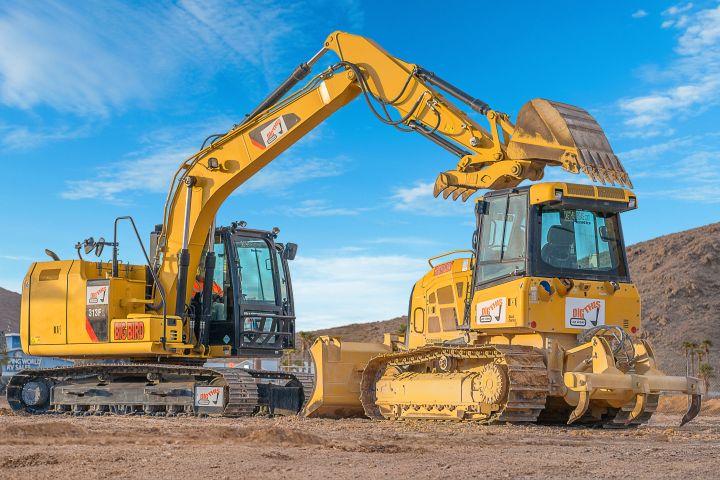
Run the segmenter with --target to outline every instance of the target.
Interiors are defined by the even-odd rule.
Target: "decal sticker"
[[[101,280],[88,280],[86,288],[86,330],[92,342],[106,342],[108,339],[108,317],[109,295],[109,280],[103,279]]]
[[[208,406],[213,407],[215,406],[224,407],[224,387],[217,387],[197,386],[195,389],[195,406]]]
[[[579,328],[586,329],[605,324],[605,300],[601,299],[587,298],[566,298],[565,307],[565,324],[566,328]]]
[[[275,142],[290,129],[298,123],[300,119],[296,114],[284,114],[260,125],[249,133],[250,140],[256,147],[264,149],[270,146]]]
[[[452,269],[453,262],[451,261],[439,265],[435,267],[434,266],[433,272],[434,276],[436,276],[444,274],[450,272]]]
[[[114,331],[113,340],[144,340],[144,322],[140,321],[133,321],[129,322],[114,322]]]
[[[507,300],[504,296],[486,301],[477,304],[477,313],[478,323],[483,324],[500,324],[506,322],[506,314]]]

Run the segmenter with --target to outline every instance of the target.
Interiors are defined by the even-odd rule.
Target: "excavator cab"
[[[195,279],[190,305],[190,313],[195,337],[202,340],[204,328],[208,330],[206,347],[229,347],[231,356],[280,357],[284,349],[294,349],[295,317],[294,306],[288,262],[294,258],[297,244],[284,244],[275,242],[279,230],[267,231],[249,229],[235,226],[216,228],[212,249],[204,249]],[[212,281],[209,309],[204,309],[203,303],[205,283]],[[214,267],[207,271],[207,255],[211,252],[216,258]]]

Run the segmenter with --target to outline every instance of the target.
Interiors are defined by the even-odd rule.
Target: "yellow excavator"
[[[52,261],[32,263],[22,285],[21,337],[27,354],[82,359],[75,367],[21,371],[7,385],[8,404],[17,413],[196,415],[294,414],[305,404],[304,414],[318,416],[366,415],[372,418],[448,418],[490,421],[535,421],[540,416],[561,416],[571,408],[571,421],[591,416],[619,423],[639,422],[649,416],[661,390],[687,393],[693,398],[685,422],[697,414],[700,399],[697,379],[665,376],[656,369],[650,346],[630,336],[640,327],[639,298],[628,276],[618,213],[636,207],[635,195],[622,188],[552,183],[518,187],[523,180],[541,180],[546,165],[588,175],[592,180],[632,186],[597,122],[583,109],[542,99],[529,101],[515,121],[427,70],[398,59],[367,38],[334,31],[317,54],[307,61],[229,132],[208,137],[198,152],[182,162],[171,183],[161,222],[151,235],[149,256],[131,217],[117,217],[113,241],[88,239],[77,244],[79,260],[61,260],[49,250]],[[477,202],[478,228],[470,255],[436,265],[413,289],[407,335],[381,344],[360,344],[322,337],[312,348],[318,371],[311,397],[309,380],[286,373],[202,366],[206,360],[242,356],[277,356],[294,345],[295,317],[288,265],[298,246],[276,242],[278,231],[251,230],[242,222],[216,228],[215,216],[222,203],[239,186],[328,117],[361,94],[377,119],[402,131],[418,133],[457,157],[458,164],[437,176],[435,195],[466,199],[481,188],[492,191]],[[131,264],[119,261],[117,231],[122,222],[131,226],[147,263]],[[329,50],[341,59],[290,92]],[[101,253],[104,246],[112,247],[111,262],[84,260],[80,251]],[[473,117],[450,101],[450,97],[476,112]],[[474,116],[487,120],[482,127]]]

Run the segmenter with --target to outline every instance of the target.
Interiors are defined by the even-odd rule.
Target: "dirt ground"
[[[254,418],[250,419],[44,416],[31,418],[15,416],[2,408],[0,418],[0,478],[58,479],[63,478],[215,478],[219,479],[294,478],[372,479],[389,478],[619,478],[631,475],[636,479],[679,478],[718,478],[717,454],[720,443],[720,417],[711,410],[683,428],[677,428],[680,416],[676,413],[656,414],[650,425],[630,430],[611,430],[530,425],[526,426],[507,425],[485,426],[467,423],[425,422],[372,422],[368,420],[320,420],[297,418]]]

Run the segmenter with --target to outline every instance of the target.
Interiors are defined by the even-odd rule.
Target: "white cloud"
[[[285,152],[282,157],[276,159],[238,189],[237,193],[242,194],[273,190],[273,194],[281,194],[290,187],[299,183],[313,179],[340,176],[343,172],[346,158],[341,156],[332,158],[308,157],[293,152]]]
[[[24,126],[18,126],[0,125],[0,144],[9,149],[14,150],[23,150],[37,147],[50,142],[68,140],[80,138],[87,136],[91,130],[86,126],[73,127],[63,126],[48,128],[43,127],[31,128]]]
[[[637,178],[654,180],[653,185],[663,185],[660,189],[646,189],[642,195],[677,199],[679,201],[686,201],[695,204],[720,204],[720,173],[716,167],[720,160],[720,150],[700,150],[687,155],[676,156],[662,160],[662,168],[658,168],[658,162],[650,161],[638,168]]]
[[[299,206],[285,209],[284,211],[290,215],[306,217],[348,216],[354,216],[368,210],[368,208],[356,208],[338,207],[331,205],[325,200],[312,199],[300,202]]]
[[[692,9],[695,5],[691,2],[683,4],[677,4],[670,7],[661,13],[664,15],[669,16],[674,16],[679,14],[684,13]]]
[[[673,28],[680,31],[675,51],[678,56],[665,71],[656,72],[658,79],[672,80],[672,84],[646,95],[624,98],[619,101],[619,107],[627,116],[625,123],[633,131],[661,133],[661,127],[674,118],[698,114],[720,103],[720,6],[686,14],[694,6],[690,3],[672,7],[665,11],[664,15],[673,17],[662,24],[663,28]]]
[[[247,78],[256,78],[258,71],[265,79],[262,92],[279,81],[279,77],[305,58],[293,58],[287,53],[308,47],[308,56],[317,50],[323,39],[309,36],[319,29],[329,32],[341,20],[362,23],[362,13],[355,1],[331,2],[289,2],[275,1],[258,4],[252,1],[194,0],[131,3],[107,0],[82,2],[3,2],[0,8],[0,103],[19,109],[31,109],[44,104],[62,112],[104,116],[133,102],[145,103],[173,86],[173,81],[190,67],[201,75],[211,75],[225,68],[251,71]],[[314,11],[323,11],[326,15],[309,15]]]
[[[687,137],[676,138],[656,144],[648,145],[619,153],[618,156],[622,161],[653,161],[658,159],[660,155],[669,151],[674,151],[681,148],[691,146],[700,139],[696,136],[685,136]]]
[[[183,160],[195,151],[190,147],[179,147],[167,146],[147,155],[136,155],[131,159],[108,164],[102,167],[88,166],[90,178],[67,181],[65,190],[59,196],[69,200],[98,199],[119,204],[131,203],[124,198],[128,192],[166,193],[174,174]],[[276,195],[299,183],[313,179],[341,175],[343,159],[305,158],[288,154],[276,160],[237,189],[237,194],[245,194],[266,191]]]
[[[383,320],[406,314],[411,288],[428,270],[426,259],[403,256],[381,256],[343,255],[338,253],[315,258],[299,256],[294,260],[292,274],[294,292],[297,305],[298,323],[298,330],[310,330],[351,323]]]
[[[636,11],[630,16],[633,18],[642,18],[647,16],[648,14],[645,10],[641,9],[640,9]]]
[[[460,200],[454,202],[451,198],[445,199],[440,196],[436,198],[433,195],[433,188],[434,184],[429,182],[416,182],[414,186],[410,187],[402,187],[396,188],[391,200],[393,204],[393,208],[398,211],[407,212],[420,215],[441,216],[465,216],[472,213],[473,205],[473,201],[463,202]]]
[[[120,195],[126,192],[139,191],[158,193],[165,193],[169,187],[172,176],[191,150],[181,147],[168,147],[159,149],[156,153],[99,167],[89,164],[87,170],[91,178],[78,180],[70,180],[66,182],[66,189],[61,193],[61,197],[69,200],[98,199],[112,202],[127,203]]]
[[[421,246],[427,246],[438,245],[439,242],[428,238],[406,237],[381,237],[364,241],[368,244],[381,245],[389,244],[393,245],[408,246],[406,245]]]
[[[0,259],[2,260],[17,261],[23,261],[23,262],[27,261],[29,262],[34,261],[37,259],[28,256],[16,255],[0,255]]]

